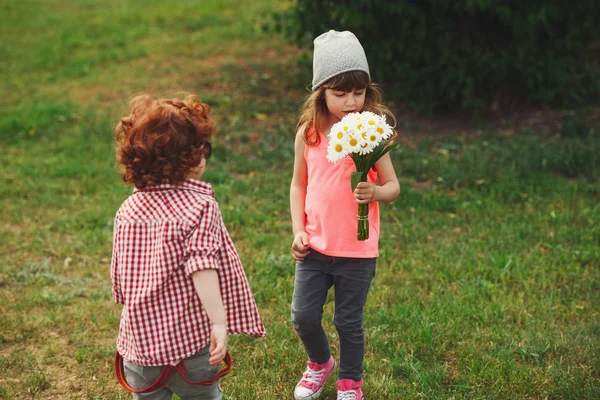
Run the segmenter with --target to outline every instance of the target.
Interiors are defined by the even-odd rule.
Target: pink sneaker
[[[295,400],[313,400],[318,399],[323,389],[324,383],[334,370],[336,363],[332,356],[325,364],[319,364],[309,361],[307,369],[304,373],[302,378],[295,388],[294,395]]]
[[[360,388],[364,381],[355,381],[351,379],[343,379],[337,381],[337,386],[338,390],[337,395],[337,400],[364,400],[363,394]]]

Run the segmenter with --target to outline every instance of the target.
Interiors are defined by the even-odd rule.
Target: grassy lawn
[[[289,250],[292,240],[288,200],[296,116],[312,74],[297,49],[260,29],[268,12],[282,5],[276,0],[241,1],[237,0],[160,2],[132,0],[32,1],[0,1],[0,92],[0,399],[130,399],[115,381],[112,365],[121,307],[111,303],[109,274],[113,214],[132,189],[122,184],[115,164],[113,130],[131,95],[144,90],[167,95],[193,91],[211,105],[218,129],[206,179],[214,184],[225,222],[238,248],[268,332],[267,338],[230,337],[230,349],[236,361],[233,373],[222,381],[226,399],[289,399],[307,360],[288,317],[295,269]],[[381,256],[366,310],[365,394],[371,399],[599,399],[600,391],[600,131],[574,117],[561,126],[539,134],[525,128],[440,137],[417,137],[404,129],[400,149],[392,154],[403,192],[394,203],[382,206]],[[334,355],[339,354],[332,320],[333,303],[327,302],[325,320]],[[335,399],[335,386],[329,382],[322,399]]]

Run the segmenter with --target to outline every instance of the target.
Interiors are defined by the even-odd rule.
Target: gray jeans
[[[330,358],[329,344],[321,323],[324,305],[329,289],[334,285],[335,307],[333,322],[337,330],[340,342],[339,379],[351,379],[358,381],[362,379],[364,348],[363,312],[371,282],[375,275],[376,267],[376,258],[355,258],[331,257],[310,249],[310,254],[303,260],[296,263],[294,290],[291,310],[294,327],[304,346],[310,361],[322,364]]]
[[[206,400],[222,400],[222,392],[218,381],[211,386],[191,385],[184,381],[179,373],[176,370],[166,385],[160,389],[147,393],[133,394],[133,399],[156,400],[170,400],[174,393],[183,400],[199,399]],[[191,381],[201,381],[211,379],[219,372],[219,366],[213,366],[209,364],[209,347],[205,347],[197,353],[185,359],[184,360],[186,374],[186,378]],[[124,360],[124,367],[126,379],[130,386],[137,390],[141,389],[150,385],[156,380],[162,370],[162,366],[154,366],[150,367],[137,365]]]

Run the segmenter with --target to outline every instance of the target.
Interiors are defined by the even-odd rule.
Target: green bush
[[[349,30],[355,33],[365,47],[374,80],[392,88],[396,98],[417,110],[431,112],[459,108],[475,112],[487,109],[507,108],[516,104],[541,103],[564,107],[578,106],[598,99],[600,94],[600,76],[598,68],[598,47],[600,43],[600,3],[596,0],[565,1],[559,0],[429,0],[407,1],[371,0],[297,0],[295,6],[276,19],[276,24],[301,45],[311,48],[314,37],[330,29]]]

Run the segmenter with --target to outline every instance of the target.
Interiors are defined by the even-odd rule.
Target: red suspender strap
[[[126,390],[132,393],[145,393],[154,391],[165,385],[171,377],[175,370],[177,370],[184,380],[189,384],[207,386],[213,385],[217,380],[228,374],[233,363],[232,358],[229,352],[227,352],[223,361],[226,365],[216,376],[209,380],[195,382],[189,381],[185,375],[185,365],[183,360],[175,366],[164,366],[158,378],[146,388],[137,390],[133,388],[127,383],[123,364],[123,360],[120,354],[116,351],[115,362],[115,367],[116,377],[120,385]]]
[[[115,366],[116,376],[118,381],[123,388],[132,393],[145,393],[153,391],[158,389],[166,384],[172,375],[174,371],[174,366],[164,366],[158,378],[152,384],[147,387],[143,389],[138,390],[134,389],[127,383],[123,364],[123,360],[120,354],[116,352],[115,362]]]

